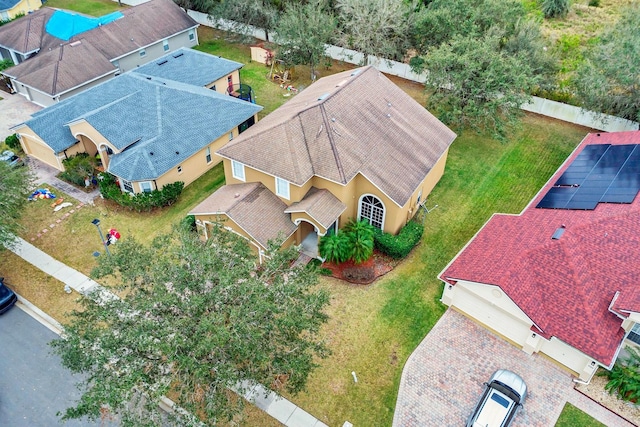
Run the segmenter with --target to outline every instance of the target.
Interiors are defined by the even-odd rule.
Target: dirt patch
[[[623,401],[605,390],[605,386],[608,380],[607,377],[595,375],[588,385],[577,384],[576,389],[598,403],[624,418],[631,423],[635,425],[640,425],[640,408],[632,403]]]
[[[373,256],[368,260],[360,264],[356,264],[351,260],[343,263],[337,264],[326,262],[322,264],[322,267],[332,271],[332,277],[356,284],[369,284],[389,272],[401,262],[399,260],[395,260],[375,250]]]

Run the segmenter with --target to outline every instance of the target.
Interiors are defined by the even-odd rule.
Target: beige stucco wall
[[[240,77],[239,70],[236,70],[231,73],[211,83],[206,85],[205,87],[210,89],[214,86],[217,93],[223,94],[227,95],[228,82],[227,80],[229,75],[231,75],[233,84],[236,85],[240,83]]]
[[[422,192],[421,198],[423,202],[440,179],[444,172],[448,152],[445,152],[402,208],[394,202],[364,176],[359,174],[344,186],[319,177],[315,176],[300,187],[290,183],[290,199],[280,198],[288,205],[300,201],[312,186],[321,189],[326,189],[346,205],[346,209],[340,217],[339,222],[341,227],[351,219],[357,218],[361,197],[365,195],[375,195],[385,206],[384,231],[395,235],[417,212],[417,196]],[[245,182],[262,182],[269,190],[275,194],[275,177],[249,167],[245,165]],[[232,177],[231,161],[225,158],[224,162],[225,174],[227,184],[235,184],[244,182]]]
[[[114,58],[117,62],[121,72],[128,71],[178,49],[181,47],[192,47],[197,45],[197,31],[194,30],[196,35],[193,41],[188,40],[188,31],[183,32],[172,36],[167,39],[169,42],[169,50],[164,52],[163,43],[163,39],[151,45],[144,47],[145,52],[145,56],[140,57],[140,51],[144,48],[141,48],[120,58]]]
[[[327,230],[321,225],[313,218],[305,212],[295,212],[290,214],[291,219],[294,224],[298,224],[301,221],[305,221],[312,224],[316,227],[319,236],[322,236],[326,234]],[[299,238],[297,238],[297,243],[300,243]]]
[[[12,8],[8,9],[6,12],[9,18],[10,19],[14,19],[17,15],[22,14],[26,15],[30,12],[37,10],[41,7],[42,3],[40,0],[23,0],[16,5]]]
[[[598,365],[592,358],[554,337],[547,339],[537,333],[532,320],[497,286],[462,281],[458,281],[455,285],[445,284],[441,302],[460,311],[490,330],[506,339],[529,354],[536,352],[543,353],[567,370],[585,381],[590,380]]]
[[[22,149],[27,155],[32,156],[57,169],[63,171],[64,169],[60,160],[49,146],[42,141],[29,127],[24,126],[16,130],[16,132],[20,138]]]

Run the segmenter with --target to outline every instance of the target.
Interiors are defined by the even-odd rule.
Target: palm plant
[[[350,257],[357,264],[361,263],[367,260],[372,256],[374,247],[374,239],[375,229],[366,221],[352,220],[344,226],[344,231],[349,237],[351,250]]]
[[[611,394],[616,393],[621,400],[636,402],[640,399],[640,352],[632,347],[626,347],[628,354],[627,358],[617,361],[611,371],[605,373],[609,380],[604,388]]]
[[[346,233],[340,233],[336,234],[332,231],[320,239],[318,248],[320,256],[328,261],[336,263],[341,263],[348,260],[351,252],[350,245],[350,241]]]

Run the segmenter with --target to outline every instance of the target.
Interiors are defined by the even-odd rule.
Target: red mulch
[[[320,266],[332,271],[332,277],[356,284],[369,284],[390,271],[400,262],[391,258],[375,250],[373,256],[368,260],[360,264],[356,264],[351,260],[343,263],[337,264],[326,262]]]

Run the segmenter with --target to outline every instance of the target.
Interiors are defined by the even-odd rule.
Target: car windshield
[[[0,300],[2,300],[10,295],[11,295],[11,291],[5,286],[6,285],[0,284]]]

